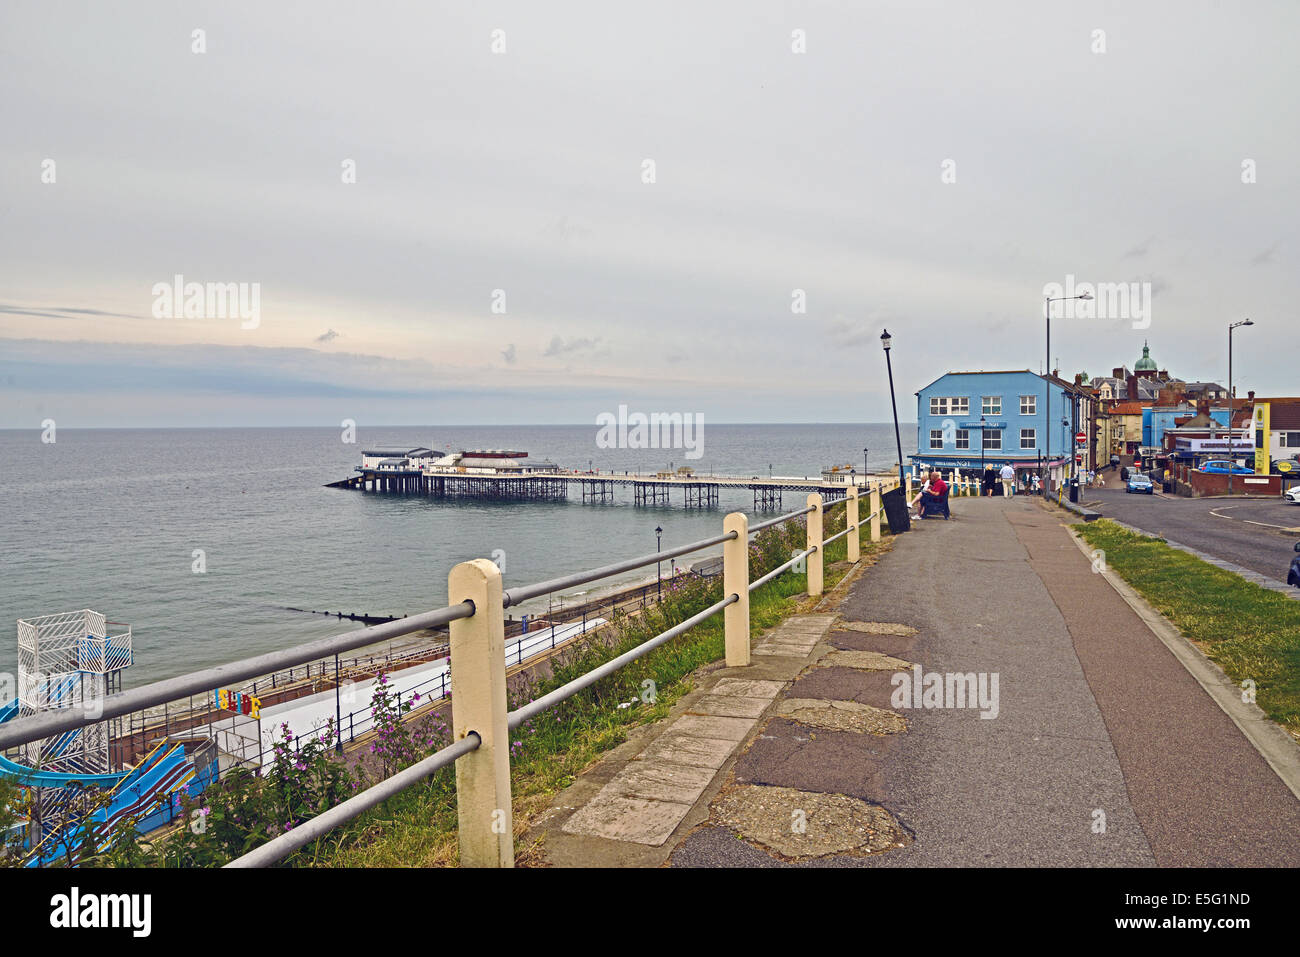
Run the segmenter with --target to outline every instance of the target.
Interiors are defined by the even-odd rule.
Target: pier
[[[439,499],[474,499],[488,501],[529,501],[566,502],[575,484],[582,504],[615,504],[620,490],[630,489],[634,506],[671,507],[679,494],[682,507],[690,509],[718,508],[721,489],[747,489],[753,492],[753,508],[757,513],[782,509],[784,493],[820,492],[828,503],[842,498],[850,486],[864,487],[889,482],[894,476],[843,474],[836,481],[820,478],[771,478],[724,476],[684,476],[673,474],[600,474],[569,472],[534,472],[522,474],[475,474],[464,471],[411,468],[360,468],[356,474],[325,486],[378,493],[421,496]]]

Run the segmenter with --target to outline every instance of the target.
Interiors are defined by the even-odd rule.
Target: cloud
[[[0,314],[22,315],[49,318],[83,318],[90,316],[136,319],[150,317],[119,313],[95,309],[51,306],[40,306],[27,308],[6,304],[0,304]]]
[[[543,355],[547,357],[561,358],[594,351],[601,342],[601,337],[591,338],[577,337],[567,340],[555,335]]]
[[[319,343],[328,343],[341,336],[340,333],[331,328],[327,332],[315,338],[315,341]]]
[[[1149,283],[1151,287],[1151,295],[1154,296],[1166,291],[1170,288],[1168,283],[1164,278],[1151,274],[1140,276],[1133,281]]]
[[[1272,259],[1274,253],[1279,245],[1275,243],[1267,249],[1255,255],[1250,261],[1252,265],[1263,265],[1269,263]]]
[[[1141,258],[1147,255],[1150,246],[1154,239],[1154,235],[1142,241],[1123,255],[1121,259],[1137,258]]]
[[[881,332],[885,325],[885,320],[877,312],[856,321],[837,316],[826,325],[828,334],[836,345],[845,348],[878,343]],[[900,318],[899,325],[903,324]]]
[[[516,345],[514,343],[510,343],[505,350],[502,350],[501,354],[505,362],[512,365],[516,363],[517,357]]]

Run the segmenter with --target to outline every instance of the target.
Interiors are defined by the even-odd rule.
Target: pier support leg
[[[856,487],[850,487],[846,496],[846,526],[849,530],[846,536],[848,561],[855,563],[860,560],[859,528],[859,499]]]
[[[724,626],[726,663],[728,667],[741,667],[750,665],[749,569],[748,564],[749,554],[748,521],[745,513],[735,512],[727,515],[724,521],[724,533],[736,532],[738,537],[723,544],[723,597],[738,596],[738,600],[724,609]]]
[[[483,558],[456,565],[449,574],[449,604],[472,600],[476,610],[473,617],[450,622],[451,685],[454,739],[461,740],[472,731],[480,735],[480,747],[456,760],[460,864],[467,867],[513,867],[514,861],[501,573],[494,563]]]
[[[815,492],[808,495],[807,504],[814,509],[807,516],[807,549],[816,549],[807,556],[807,575],[808,593],[810,597],[820,596],[823,592],[824,582],[823,551],[823,517],[822,496]]]
[[[873,543],[881,541],[881,525],[880,521],[881,503],[881,495],[879,483],[872,488],[869,499],[870,519],[870,536]]]

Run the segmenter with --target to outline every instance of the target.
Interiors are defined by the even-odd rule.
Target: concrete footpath
[[[1233,721],[1073,542],[1062,515],[1034,499],[954,499],[952,521],[920,521],[876,564],[810,614],[791,619],[757,640],[751,668],[711,667],[665,721],[641,729],[558,797],[528,836],[542,839],[542,859],[555,866],[1300,866],[1300,801]]]

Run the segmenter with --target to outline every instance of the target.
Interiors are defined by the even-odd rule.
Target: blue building
[[[1156,406],[1143,409],[1143,445],[1147,447],[1162,447],[1164,443],[1165,430],[1174,428],[1177,420],[1196,416],[1198,411],[1195,405],[1183,402],[1176,406]],[[1228,408],[1209,408],[1208,415],[1226,430],[1228,422]]]
[[[999,468],[1007,462],[1019,471],[1049,469],[1059,481],[1062,466],[1073,462],[1075,453],[1083,456],[1078,468],[1093,468],[1095,396],[1089,388],[1025,370],[982,372],[949,372],[917,393],[918,450],[912,461],[921,468],[980,470],[981,463]],[[1078,431],[1088,436],[1082,447],[1074,440]],[[1049,391],[1053,432],[1048,436]]]

